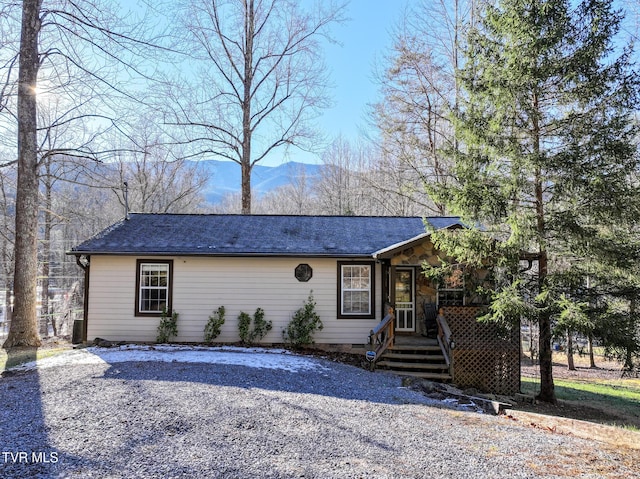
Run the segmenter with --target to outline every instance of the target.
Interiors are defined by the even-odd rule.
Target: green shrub
[[[179,315],[177,312],[173,311],[170,317],[166,308],[163,308],[161,315],[160,323],[157,330],[158,334],[157,339],[156,338],[157,343],[166,343],[170,342],[170,338],[178,335],[177,322]]]
[[[307,299],[301,308],[296,311],[293,316],[287,327],[283,332],[283,337],[284,341],[293,347],[297,348],[313,344],[313,336],[316,331],[324,328],[321,320],[315,309],[316,305],[311,291]]]
[[[241,312],[238,317],[238,324],[239,334],[241,342],[245,343],[249,342],[250,331],[251,327],[251,318],[246,312]]]
[[[258,307],[254,315],[254,329],[252,333],[252,340],[257,339],[258,341],[262,339],[272,328],[272,321],[265,321],[264,318],[265,314],[263,309],[259,308]]]
[[[260,341],[272,328],[272,321],[265,321],[264,316],[265,314],[263,308],[257,308],[252,319],[246,312],[241,312],[238,317],[238,326],[240,339],[243,344],[251,344],[256,341]]]
[[[208,322],[205,327],[204,332],[204,342],[210,343],[221,334],[221,327],[225,321],[225,310],[224,306],[220,306],[215,313],[210,316]]]

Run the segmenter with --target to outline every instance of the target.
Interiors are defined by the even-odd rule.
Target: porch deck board
[[[441,350],[440,346],[436,344],[437,345],[417,345],[413,346],[409,345],[401,345],[395,344],[387,349],[389,352],[400,351],[428,352],[440,352]]]
[[[395,373],[401,376],[408,376],[417,377],[425,379],[430,379],[446,381],[451,380],[451,376],[447,373],[422,372],[402,371]]]
[[[442,364],[436,363],[417,363],[401,362],[387,361],[383,360],[378,362],[378,366],[387,367],[393,367],[399,369],[419,369],[442,370],[446,370],[447,366]]]
[[[419,335],[414,335],[396,334],[394,337],[394,346],[438,346],[437,339],[435,338],[430,338]]]
[[[444,356],[440,354],[422,354],[400,353],[394,353],[392,349],[386,351],[383,355],[384,358],[393,359],[407,359],[416,360],[431,361],[435,360],[442,361],[444,360]]]

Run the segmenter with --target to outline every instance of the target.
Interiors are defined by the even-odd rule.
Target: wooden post
[[[396,278],[396,268],[395,264],[390,266],[389,287],[389,298],[390,304],[387,305],[387,315],[390,311],[390,313],[395,315],[396,296],[396,284],[395,286]],[[395,316],[394,317],[393,324],[392,328],[395,333]]]
[[[387,314],[388,314],[394,317],[394,318],[389,324],[388,328],[389,328],[388,332],[390,340],[389,348],[393,348],[395,340],[395,314],[394,307],[388,303],[387,308]]]
[[[390,266],[389,287],[389,301],[392,307],[395,307],[396,299],[395,283],[396,279],[396,268],[395,264]]]

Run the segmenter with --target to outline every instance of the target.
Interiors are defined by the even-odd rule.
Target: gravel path
[[[640,465],[637,457],[589,441],[523,426],[505,418],[442,408],[416,392],[403,388],[397,376],[375,373],[321,359],[305,358],[307,366],[284,369],[228,364],[141,361],[62,365],[29,371],[0,379],[0,478],[179,478],[460,478],[604,478],[640,477]]]

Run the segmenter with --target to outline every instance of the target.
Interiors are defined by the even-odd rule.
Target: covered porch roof
[[[401,241],[381,249],[373,253],[373,257],[376,259],[389,259],[401,252],[409,248],[422,244],[426,240],[430,239],[433,232],[425,232],[403,241]],[[437,229],[436,231],[443,229],[457,229],[465,226],[459,221]]]

